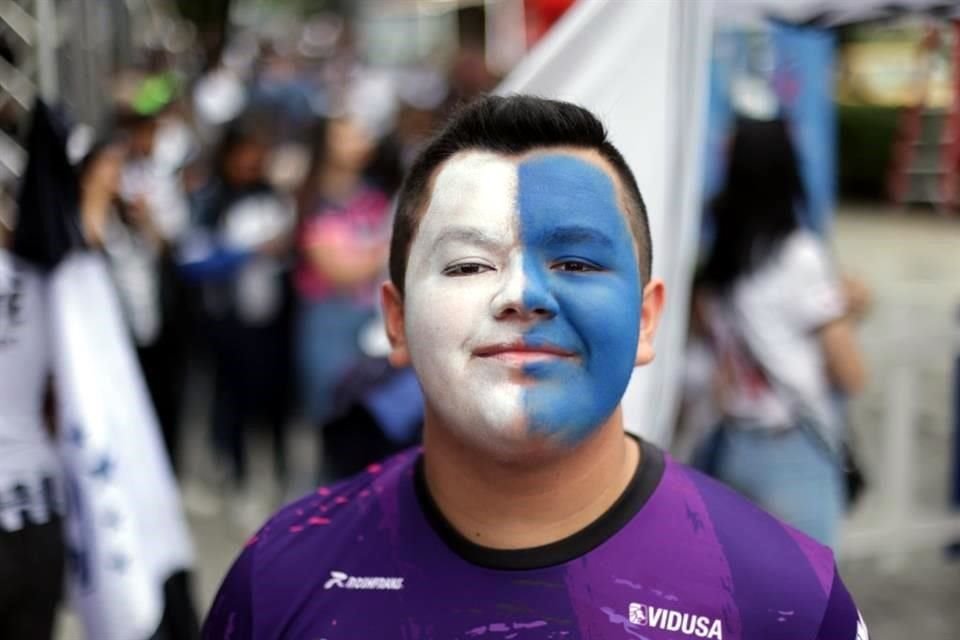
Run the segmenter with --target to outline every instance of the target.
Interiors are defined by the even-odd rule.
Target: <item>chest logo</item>
[[[640,603],[630,603],[629,608],[629,622],[634,625],[657,628],[666,631],[679,632],[692,637],[722,640],[722,625],[721,620],[673,610]]]
[[[403,590],[404,577],[365,577],[351,576],[346,573],[334,570],[330,572],[330,577],[323,586],[326,591],[334,588],[356,590]]]

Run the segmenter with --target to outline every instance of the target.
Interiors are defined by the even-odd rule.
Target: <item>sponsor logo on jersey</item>
[[[679,632],[692,637],[722,640],[722,625],[721,620],[650,605],[642,603],[630,603],[629,608],[629,623],[639,626],[645,626],[673,632]]]
[[[335,588],[357,590],[403,590],[404,577],[367,577],[351,576],[346,573],[339,571],[330,571],[330,577],[324,585],[324,589],[327,590]]]

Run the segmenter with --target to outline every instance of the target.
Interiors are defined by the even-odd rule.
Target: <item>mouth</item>
[[[574,358],[576,354],[570,351],[554,345],[546,344],[531,345],[520,342],[513,342],[488,345],[474,350],[473,355],[477,358],[494,360],[511,365],[523,365],[536,362],[551,361]]]

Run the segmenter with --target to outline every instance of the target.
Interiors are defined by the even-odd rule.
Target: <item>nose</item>
[[[493,300],[493,313],[497,320],[517,319],[521,320],[546,319],[554,317],[558,311],[558,305],[549,285],[548,276],[529,259],[520,254],[512,258],[508,267],[505,271],[503,284]]]

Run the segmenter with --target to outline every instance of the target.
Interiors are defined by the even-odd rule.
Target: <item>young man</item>
[[[625,434],[619,403],[633,368],[653,360],[653,337],[664,302],[664,284],[651,277],[651,247],[644,206],[632,173],[590,112],[570,104],[518,96],[484,98],[461,111],[415,161],[400,195],[391,254],[391,282],[383,286],[383,300],[395,365],[412,363],[427,399],[423,451],[407,452],[340,485],[322,489],[281,511],[251,540],[226,579],[205,627],[206,639],[531,639],[712,638],[731,640],[854,640],[867,638],[855,605],[836,572],[831,551],[780,523],[730,491],[679,464],[648,443]]]

